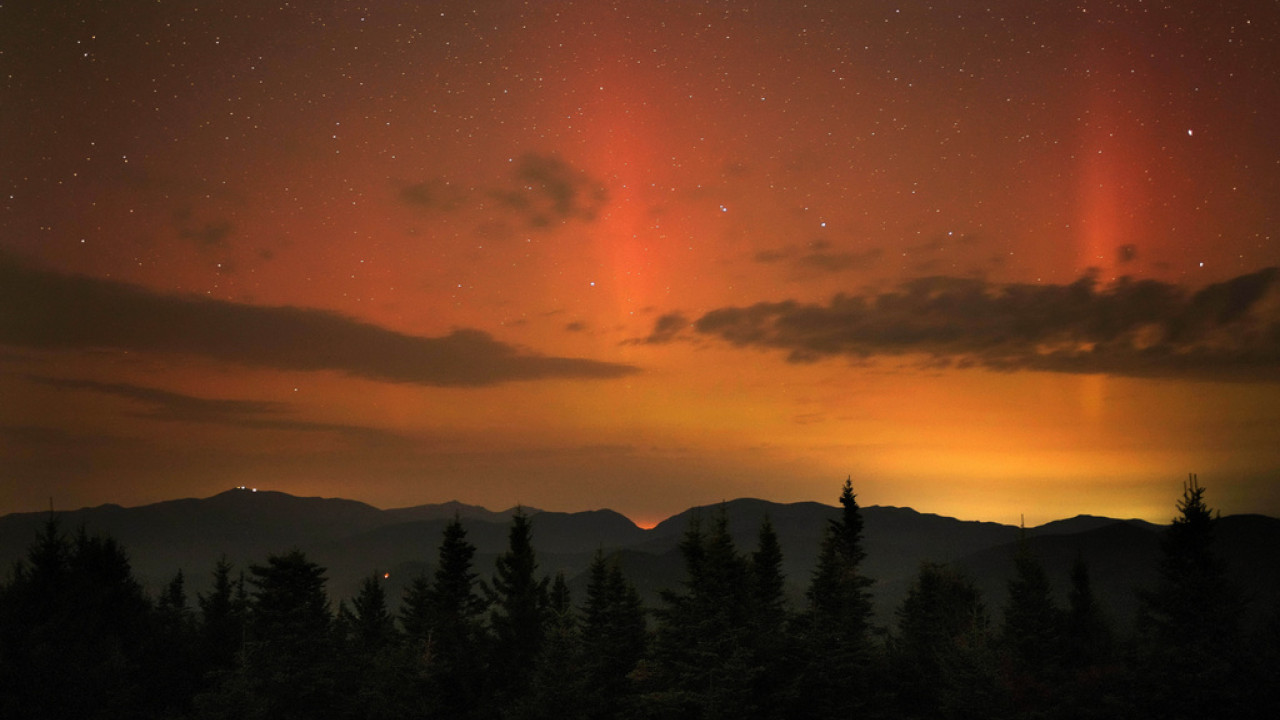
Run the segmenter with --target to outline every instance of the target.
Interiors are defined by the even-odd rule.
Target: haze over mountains
[[[64,531],[112,535],[129,551],[136,577],[154,591],[182,569],[191,592],[204,592],[214,563],[223,556],[240,569],[296,547],[328,569],[330,594],[336,600],[354,595],[359,581],[373,573],[390,573],[388,596],[396,603],[410,580],[432,568],[445,524],[457,514],[477,549],[475,568],[483,577],[492,571],[494,558],[506,549],[509,520],[515,508],[499,511],[454,502],[384,510],[353,500],[294,496],[278,492],[235,489],[204,499],[184,499],[131,508],[107,505],[56,514]],[[887,625],[923,561],[951,563],[972,577],[992,611],[1003,605],[1019,528],[1009,525],[958,520],[904,508],[864,506],[866,574],[876,580],[873,589],[878,619]],[[585,586],[584,572],[595,552],[618,553],[624,571],[649,603],[655,603],[659,589],[679,587],[684,571],[677,545],[694,514],[709,518],[718,506],[687,509],[646,531],[612,510],[565,513],[528,508],[541,572],[550,575],[562,570],[580,600]],[[1136,606],[1135,590],[1154,583],[1161,527],[1145,522],[1082,515],[1027,529],[1028,539],[1059,595],[1064,599],[1071,565],[1079,555],[1088,562],[1097,595],[1117,622],[1128,623]],[[815,562],[823,528],[839,512],[836,507],[814,502],[783,504],[740,498],[722,504],[740,552],[754,551],[760,523],[767,516],[775,526],[784,554],[784,568],[793,598],[800,599]],[[1280,600],[1280,520],[1258,514],[1222,517],[1217,526],[1216,547],[1257,614]],[[39,512],[0,516],[0,561],[7,572],[26,552],[49,513]]]

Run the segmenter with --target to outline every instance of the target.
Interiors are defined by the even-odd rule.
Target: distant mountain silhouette
[[[205,591],[214,562],[225,556],[239,569],[264,562],[269,555],[297,548],[328,569],[329,591],[335,601],[355,594],[360,580],[374,572],[393,574],[387,595],[396,604],[403,587],[419,574],[431,572],[445,524],[457,515],[477,549],[475,569],[487,576],[495,558],[505,550],[512,508],[497,512],[457,502],[384,510],[352,500],[292,496],[284,493],[235,489],[204,499],[184,499],[131,508],[107,505],[57,514],[64,530],[109,534],[120,540],[131,556],[136,577],[155,592],[181,568],[192,593]],[[585,572],[595,552],[617,553],[625,572],[650,604],[663,588],[678,588],[684,574],[678,544],[692,516],[725,512],[740,552],[753,552],[764,517],[770,518],[782,547],[790,595],[798,603],[807,587],[826,524],[838,515],[837,507],[811,502],[783,504],[757,499],[740,499],[686,510],[646,531],[612,510],[565,513],[527,508],[542,573],[564,572],[578,603],[585,597]],[[973,577],[994,617],[1004,605],[1019,529],[1013,525],[959,520],[898,507],[864,506],[866,573],[876,581],[873,590],[878,621],[889,625],[922,561],[947,562]],[[1071,564],[1081,555],[1089,564],[1095,592],[1116,623],[1129,623],[1136,607],[1135,589],[1153,584],[1162,526],[1145,522],[1082,515],[1027,529],[1028,541],[1064,603]],[[1217,544],[1232,577],[1259,610],[1275,606],[1280,595],[1280,520],[1256,514],[1221,518]],[[48,512],[0,516],[0,567],[5,572],[27,552]]]
[[[1117,520],[1112,518],[1081,514],[1072,518],[1052,521],[1048,523],[1028,529],[1028,534],[1033,536],[1071,534],[1085,532],[1109,526],[1115,524]],[[1151,530],[1158,530],[1160,526],[1139,519],[1131,519],[1123,521],[1131,525]]]

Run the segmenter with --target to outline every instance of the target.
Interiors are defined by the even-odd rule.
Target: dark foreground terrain
[[[1280,660],[1280,520],[1259,516],[1214,517],[1195,478],[1171,509],[1171,526],[1084,516],[1027,529],[924,515],[906,508],[860,507],[847,484],[837,506],[740,500],[685,512],[645,531],[614,512],[559,513],[519,509],[496,513],[454,503],[386,511],[355,502],[236,489],[207,499],[0,517],[0,552],[9,570],[0,577],[0,717],[310,718],[913,717],[1272,717],[1279,706],[1275,668]]]

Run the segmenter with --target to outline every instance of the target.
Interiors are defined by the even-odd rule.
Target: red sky
[[[864,504],[902,505],[963,518],[1037,522],[1084,512],[1167,521],[1186,473],[1196,471],[1223,512],[1280,512],[1280,244],[1273,235],[1280,201],[1279,12],[1275,3],[1134,3],[634,2],[283,3],[5,3],[0,23],[0,512],[204,496],[238,484],[363,500],[386,508],[447,500],[572,510],[609,506],[645,523],[694,505],[742,496],[832,502],[849,474]]]

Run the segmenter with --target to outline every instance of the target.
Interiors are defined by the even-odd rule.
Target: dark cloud
[[[267,416],[279,415],[287,409],[288,405],[273,402],[201,398],[152,388],[120,383],[104,383],[86,380],[65,379],[31,376],[29,380],[41,384],[65,390],[85,390],[112,395],[138,401],[151,407],[149,416],[179,421],[239,423],[249,419],[260,420]]]
[[[675,339],[678,334],[690,326],[690,321],[682,314],[678,312],[673,312],[662,315],[656,319],[652,332],[640,342],[651,344],[667,343]]]
[[[883,253],[878,247],[861,252],[839,252],[815,251],[798,256],[793,260],[797,269],[820,274],[829,274],[852,270],[865,269],[875,264]]]
[[[183,239],[192,241],[201,248],[221,248],[226,246],[227,238],[233,234],[235,228],[230,221],[222,218],[205,220],[197,218],[191,208],[184,208],[174,213],[174,222],[178,236]]]
[[[1137,246],[1133,244],[1123,244],[1117,250],[1117,261],[1121,264],[1132,262],[1137,258]]]
[[[565,329],[570,332],[585,332],[588,328],[587,323],[580,321],[574,321],[566,324]]]
[[[507,183],[466,191],[442,180],[430,180],[405,186],[398,191],[401,201],[411,206],[433,211],[453,211],[491,201],[516,215],[519,221],[532,228],[543,228],[571,220],[593,221],[608,200],[608,193],[603,185],[557,157],[529,153],[515,161],[511,178]]]
[[[330,432],[365,441],[375,441],[382,445],[408,441],[397,434],[373,428],[344,424],[315,422],[295,419],[288,416],[291,407],[285,403],[231,399],[214,399],[192,396],[154,388],[122,383],[105,383],[87,380],[38,377],[27,378],[34,382],[64,390],[74,391],[81,390],[101,393],[133,400],[147,406],[149,410],[141,415],[157,419],[178,422],[207,423],[257,429],[311,432]]]
[[[265,307],[187,296],[163,295],[123,283],[33,269],[0,254],[0,344],[35,348],[80,350],[110,348],[137,351],[199,355],[225,361],[286,370],[334,370],[375,380],[435,386],[486,386],[510,381],[556,378],[614,378],[638,372],[633,366],[576,358],[536,355],[496,340],[482,331],[462,328],[442,337],[409,336],[326,311],[291,307]]]
[[[607,200],[607,193],[604,187],[558,158],[527,153],[517,161],[514,174],[516,188],[495,190],[491,194],[506,206],[522,214],[531,227],[542,227],[572,219],[593,220]]]
[[[850,270],[861,270],[873,266],[883,256],[883,251],[877,247],[862,251],[851,251],[833,250],[829,242],[817,241],[804,248],[788,247],[760,251],[753,256],[755,261],[764,264],[785,264],[798,276],[806,277],[815,275],[834,274]]]
[[[770,249],[761,251],[755,254],[754,258],[756,262],[767,264],[777,263],[786,260],[793,255],[792,249]]]
[[[1140,376],[1171,376],[1226,380],[1280,382],[1280,270],[1269,268],[1192,292],[1180,286],[1151,280],[1124,279],[1102,288],[1091,275],[1069,285],[989,284],[981,280],[935,277],[908,282],[896,291],[864,296],[839,295],[826,306],[789,301],[723,308],[706,313],[693,324],[694,332],[718,337],[737,346],[782,349],[792,362],[809,362],[832,356],[863,358],[916,354],[930,356],[930,366],[981,367],[1007,371],[1024,370]]]
[[[450,183],[440,180],[429,180],[402,187],[399,192],[399,197],[404,203],[427,210],[444,211],[452,211],[461,207],[465,201],[466,194],[461,190]]]

